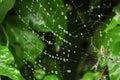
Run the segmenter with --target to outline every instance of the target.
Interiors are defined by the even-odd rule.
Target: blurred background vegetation
[[[120,49],[120,31],[119,27],[120,21],[119,23],[120,17],[120,0],[0,0],[0,74],[1,80],[59,80],[99,80],[100,77],[103,80],[120,80],[119,74],[120,70],[119,66],[120,60],[119,56],[120,56],[119,47]],[[104,59],[101,55],[101,46],[103,46],[104,52],[106,57]],[[97,70],[91,68],[98,62],[100,63],[97,66]]]

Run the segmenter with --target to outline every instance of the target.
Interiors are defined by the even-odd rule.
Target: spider
[[[98,53],[99,53],[98,61],[97,62],[91,69],[93,70],[93,68],[96,72],[97,70],[97,68],[101,60],[104,60],[104,62],[105,60],[104,64],[105,62],[104,67],[100,75],[98,80],[101,80],[103,75],[107,69],[107,62],[106,61],[109,60],[110,60],[116,63],[120,63],[120,61],[119,61],[112,57],[107,56],[106,52],[107,53],[109,53],[109,49],[108,51],[107,48],[105,48],[102,44],[99,51],[95,46],[94,46],[92,42],[91,41],[91,46],[92,46],[94,51]]]
[[[97,68],[101,59],[104,59],[108,57],[104,54],[106,53],[105,49],[103,45],[101,45],[100,50],[100,51],[92,45],[94,50],[96,51],[94,52],[100,53],[100,56],[97,62],[92,68],[92,71],[94,68],[96,72],[97,70]]]
[[[118,63],[120,62],[115,59],[115,58],[108,56],[107,57],[107,53],[108,53],[112,50],[108,50],[108,48],[105,48],[104,45],[101,45],[100,49],[97,49],[94,45],[92,41],[93,41],[93,38],[91,38],[91,47],[93,48],[94,52],[99,54],[97,63],[92,67],[92,71],[94,68],[96,72],[98,66],[100,62],[100,61],[104,59],[104,60],[108,59],[117,63]]]

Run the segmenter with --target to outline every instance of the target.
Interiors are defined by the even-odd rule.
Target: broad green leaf
[[[42,80],[61,80],[55,75],[48,75]]]
[[[9,10],[12,8],[15,2],[15,0],[0,0],[0,24],[4,19],[4,18]]]
[[[27,28],[23,28],[27,25],[21,24],[17,24],[16,26],[16,23],[7,23],[6,21],[7,27],[7,32],[10,38],[10,42],[11,44],[9,45],[12,45],[15,51],[15,56],[19,59],[17,60],[18,62],[20,57],[21,58],[20,60],[23,58],[32,63],[34,63],[37,57],[41,55],[42,55],[42,53],[45,47],[44,43],[38,38],[37,34],[35,34],[35,33],[31,31],[26,29]],[[20,20],[15,19],[18,21]]]
[[[1,46],[0,44],[0,75],[3,75],[8,77],[12,79],[13,80],[24,80],[24,79],[21,75],[19,71],[20,70],[18,70],[15,68],[11,66],[13,65],[15,61],[13,56],[12,55],[12,54],[6,46]]]
[[[105,28],[105,32],[106,32],[112,29],[118,25],[116,24],[120,24],[120,2],[118,5],[114,7],[113,11],[115,12],[115,17],[114,15],[110,22],[107,26],[106,30]]]
[[[49,32],[53,33],[53,34],[55,37],[55,45],[56,51],[59,51],[60,47],[61,46],[63,41],[66,41],[64,40],[65,34],[69,33],[66,30],[67,27],[66,22],[67,17],[66,16],[66,7],[65,9],[64,4],[62,0],[45,0],[47,1],[41,0],[34,0],[36,1],[30,0],[17,0],[16,3],[16,10],[18,13],[18,15],[22,21],[34,29],[40,31],[45,32]]]

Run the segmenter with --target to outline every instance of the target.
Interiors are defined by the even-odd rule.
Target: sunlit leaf
[[[6,76],[12,79],[13,80],[25,80],[20,73],[19,70],[18,70],[15,68],[7,65],[1,64],[0,65],[0,75]]]
[[[83,78],[79,80],[98,80],[98,78],[100,74],[97,72],[98,73],[94,72],[95,73],[91,72],[86,72],[83,77]]]
[[[42,80],[61,80],[55,75],[48,75]]]
[[[110,76],[111,78],[111,80],[116,79],[114,80],[119,80],[120,79],[119,75],[120,77],[120,65],[119,67],[120,61],[120,57],[119,59],[120,53],[119,55],[120,51],[120,37],[119,39],[120,35],[120,27],[119,26],[115,26],[117,27],[113,29],[114,30],[109,31],[107,35],[108,39],[104,39],[106,40],[106,43],[110,43],[108,42],[110,38],[112,40],[109,46],[109,50],[110,48],[111,50],[107,55],[113,58],[113,62],[112,60],[109,60],[108,64]]]
[[[13,80],[24,80],[24,79],[21,75],[19,71],[20,70],[18,70],[15,68],[11,66],[13,65],[15,61],[13,56],[12,55],[12,54],[6,46],[0,46],[0,75],[3,75],[8,77],[12,79]]]
[[[14,64],[15,61],[13,55],[12,54],[6,46],[1,46],[0,44],[0,63],[3,63],[7,65]]]
[[[106,32],[112,29],[118,25],[116,24],[120,24],[119,20],[120,22],[120,2],[118,5],[114,7],[113,11],[115,12],[115,16],[113,16],[113,17],[109,24],[108,23],[106,30],[105,28],[105,32]]]

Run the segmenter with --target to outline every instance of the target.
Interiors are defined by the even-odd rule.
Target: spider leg
[[[120,63],[120,61],[112,57],[108,57],[110,60],[116,63]]]
[[[91,68],[91,70],[95,70],[95,73],[97,71],[99,63],[99,59],[96,64]]]

